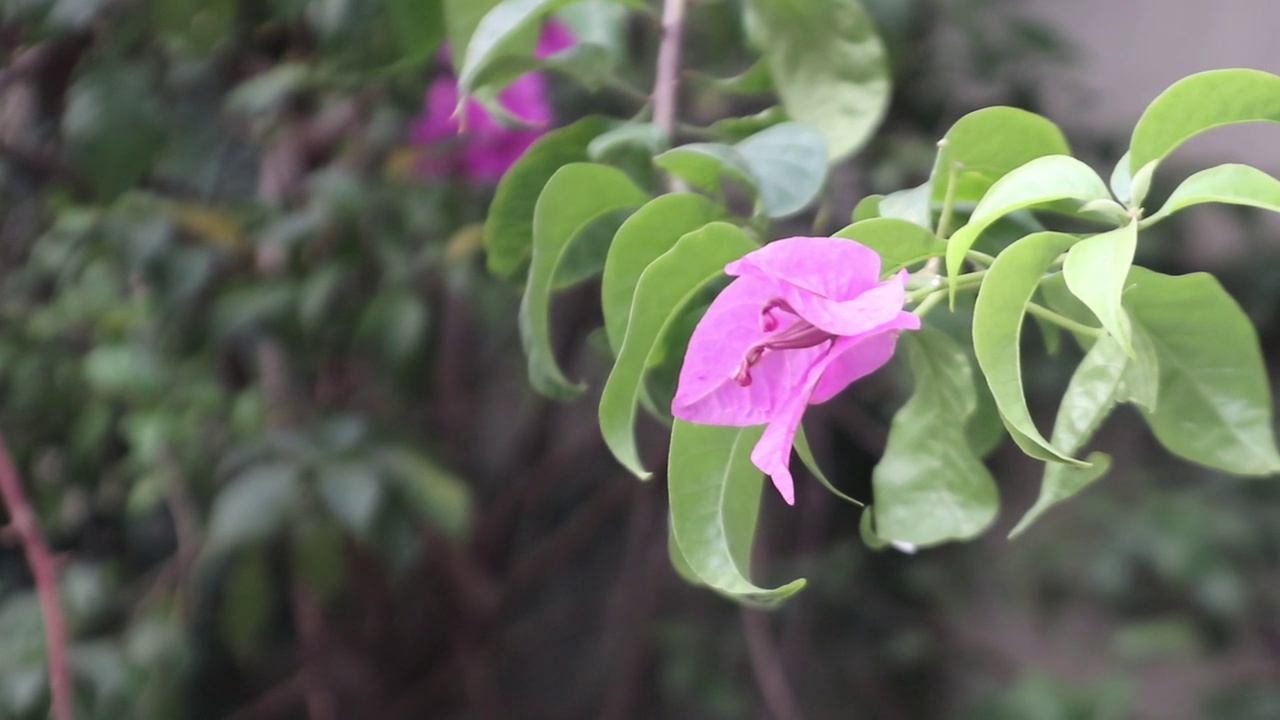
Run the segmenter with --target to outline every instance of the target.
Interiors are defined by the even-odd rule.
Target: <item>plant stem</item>
[[[44,621],[51,702],[51,716],[56,720],[72,720],[74,716],[72,696],[72,682],[67,656],[67,632],[59,594],[58,563],[41,534],[37,519],[12,460],[3,437],[0,435],[0,497],[8,511],[12,529],[21,544],[34,579]]]
[[[911,312],[922,318],[926,315],[946,297],[946,293],[945,289],[939,289],[924,298],[916,308],[914,308]]]
[[[956,290],[962,290],[980,285],[987,271],[981,270],[961,275],[956,277]],[[907,293],[905,297],[907,302],[916,302],[924,300],[934,294],[947,292],[947,288],[930,285]]]
[[[987,266],[989,266],[995,262],[996,257],[974,250],[970,250],[966,252],[966,258],[975,263]]]
[[[1059,326],[1066,330],[1096,338],[1104,334],[1101,329],[1082,324],[1035,303],[1028,303],[1026,309],[1028,313]]]
[[[947,185],[944,197],[943,204],[935,234],[938,238],[945,240],[950,236],[953,218],[959,163],[953,163],[949,171]]]
[[[658,52],[655,80],[653,92],[654,123],[669,136],[673,138],[676,127],[677,93],[678,87],[681,43],[686,0],[664,0],[661,28],[662,35]]]

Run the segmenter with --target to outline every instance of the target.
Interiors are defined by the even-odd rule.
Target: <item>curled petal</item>
[[[857,338],[842,338],[832,350],[834,357],[819,380],[810,400],[810,404],[818,404],[828,401],[855,381],[872,373],[888,362],[894,353],[900,329],[918,329],[920,324],[918,316],[903,311],[886,329],[881,329]]]
[[[868,332],[893,320],[901,310],[905,302],[905,272],[877,284],[852,299],[844,301],[836,301],[791,287],[784,288],[781,297],[800,317],[826,332],[840,336],[857,336]]]
[[[727,265],[726,273],[732,275],[764,277],[835,301],[850,301],[877,284],[882,261],[873,250],[851,240],[838,238],[793,237],[773,242]]]

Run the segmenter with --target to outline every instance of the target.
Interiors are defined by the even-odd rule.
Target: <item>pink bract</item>
[[[473,180],[488,183],[496,182],[506,171],[544,132],[542,128],[553,120],[552,109],[547,97],[546,81],[541,72],[532,72],[517,78],[498,95],[498,100],[505,109],[533,128],[517,129],[505,127],[498,123],[478,101],[468,99],[460,118],[454,113],[459,97],[456,77],[451,73],[444,74],[432,82],[426,94],[423,112],[412,122],[409,132],[410,143],[425,147],[415,167],[423,176],[445,178],[458,174]],[[571,32],[561,23],[550,21],[544,25],[535,53],[540,58],[569,48],[575,41]],[[441,57],[449,57],[446,47]]]
[[[794,504],[794,486],[789,464],[793,440],[806,406],[829,400],[854,381],[878,369],[892,357],[900,330],[919,329],[919,317],[904,310],[906,271],[881,281],[879,255],[855,241],[835,238],[795,237],[776,241],[725,266],[725,273],[738,277],[715,299],[691,336],[671,410],[676,418],[702,424],[736,426],[768,425],[752,453],[752,462],[769,476],[787,504]]]

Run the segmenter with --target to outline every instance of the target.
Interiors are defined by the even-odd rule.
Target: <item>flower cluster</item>
[[[900,331],[920,328],[919,316],[904,311],[906,271],[880,280],[881,260],[874,251],[850,239],[797,237],[776,241],[727,265],[724,272],[736,277],[714,301],[692,335],[679,378],[672,409],[674,417],[701,424],[736,426],[768,425],[751,455],[752,462],[769,476],[787,503],[794,504],[794,489],[789,464],[794,437],[806,406],[827,401],[849,385],[885,364],[893,354]]]
[[[433,81],[426,94],[423,111],[410,125],[409,142],[424,149],[416,164],[416,171],[424,177],[445,178],[460,175],[470,180],[485,183],[495,183],[544,131],[543,127],[553,120],[545,79],[540,72],[530,72],[516,79],[498,95],[498,101],[507,111],[531,127],[522,129],[504,127],[476,100],[468,99],[461,111],[456,113],[459,97],[457,78],[451,73],[444,73]],[[565,26],[555,21],[544,24],[535,53],[536,57],[545,57],[572,46],[576,39]],[[448,58],[446,47],[441,56]]]

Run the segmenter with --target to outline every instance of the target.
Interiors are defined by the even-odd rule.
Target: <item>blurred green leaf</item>
[[[281,463],[266,463],[252,466],[235,477],[218,492],[211,509],[206,547],[207,552],[214,553],[263,541],[281,529],[297,505],[300,490],[299,469],[293,465]]]
[[[891,81],[884,47],[870,18],[858,0],[750,0],[747,4],[749,21],[754,35],[760,40],[772,78],[788,114],[796,120],[814,127],[825,141],[828,157],[833,160],[840,159],[862,147],[870,138],[886,113],[891,93]]]
[[[415,63],[427,61],[434,56],[444,38],[445,33],[444,0],[388,0],[387,10],[405,61]]]
[[[103,199],[113,198],[138,183],[145,176],[162,149],[166,140],[164,108],[151,89],[147,72],[141,67],[125,65],[111,66],[98,65],[78,77],[67,91],[67,103],[62,122],[62,130],[78,167],[92,184],[97,195]]]
[[[406,448],[385,448],[377,452],[377,460],[390,480],[396,483],[405,497],[419,513],[423,514],[445,534],[453,539],[461,539],[469,528],[471,517],[472,497],[465,482],[423,455]]]
[[[326,464],[317,469],[317,488],[327,510],[349,532],[360,538],[369,532],[377,515],[383,497],[383,483],[375,467],[366,462],[354,461],[343,461]]]

